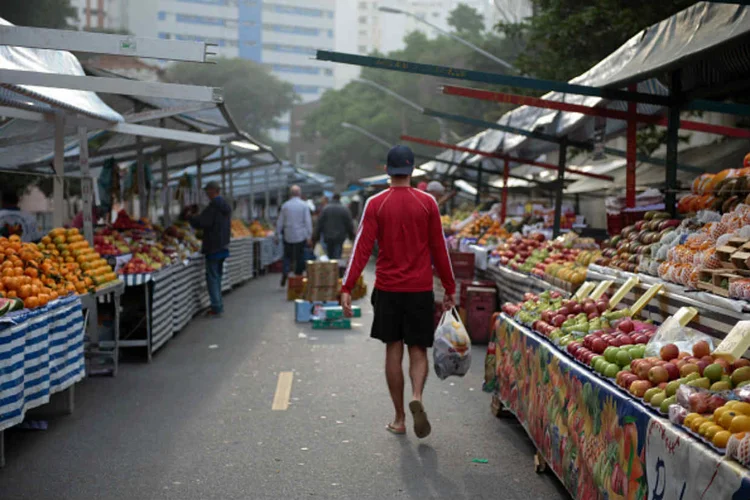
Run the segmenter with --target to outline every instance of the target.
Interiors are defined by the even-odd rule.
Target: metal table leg
[[[119,361],[119,352],[120,330],[120,307],[121,295],[115,292],[113,295],[114,309],[114,337],[113,360],[113,371],[112,376],[115,377],[117,376]]]
[[[147,342],[147,361],[150,363],[152,360],[152,327],[151,322],[152,318],[151,309],[149,289],[149,282],[144,285],[145,294],[146,316]]]

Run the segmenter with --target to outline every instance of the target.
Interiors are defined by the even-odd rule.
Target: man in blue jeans
[[[290,188],[290,199],[282,205],[277,222],[277,238],[282,237],[284,244],[284,256],[281,286],[285,287],[292,261],[295,265],[295,273],[298,277],[303,275],[306,263],[304,256],[305,246],[312,237],[312,219],[310,207],[301,197],[302,192],[299,186],[295,185]]]
[[[341,203],[341,196],[337,192],[333,197],[333,201],[325,207],[320,216],[313,235],[313,244],[321,240],[326,242],[326,253],[329,259],[334,260],[341,259],[342,255],[343,244],[347,238],[354,242],[355,236],[353,218],[348,208],[344,207]]]
[[[190,218],[189,222],[194,228],[203,230],[202,251],[205,257],[206,277],[211,306],[208,316],[217,316],[223,312],[222,294],[221,290],[224,260],[229,257],[229,246],[231,234],[231,219],[232,209],[225,199],[220,196],[220,187],[217,181],[211,181],[205,186],[205,191],[210,201],[208,205],[200,214]]]

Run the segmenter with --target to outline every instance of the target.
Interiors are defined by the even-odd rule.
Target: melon
[[[0,298],[0,317],[13,310],[14,300],[12,299]]]
[[[11,311],[16,311],[24,309],[24,301],[18,298],[14,298],[16,299],[10,299],[12,300],[12,304],[10,310]]]

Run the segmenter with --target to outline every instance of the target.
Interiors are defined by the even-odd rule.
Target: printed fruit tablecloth
[[[574,498],[585,500],[633,500],[638,499],[671,500],[713,499],[750,500],[750,471],[699,443],[665,419],[654,416],[639,402],[628,397],[606,381],[600,379],[558,350],[545,339],[503,315],[499,315],[485,361],[485,391],[495,393],[504,406],[518,418],[540,452]]]

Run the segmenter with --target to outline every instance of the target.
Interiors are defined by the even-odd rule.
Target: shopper
[[[21,242],[33,242],[38,241],[42,237],[38,230],[37,221],[34,215],[21,210],[19,206],[20,201],[18,191],[10,186],[3,186],[1,195],[0,222],[0,237],[9,237],[15,235],[21,238]]]
[[[205,257],[206,277],[211,306],[208,316],[219,316],[223,311],[222,293],[223,263],[229,256],[229,246],[231,234],[231,219],[232,209],[225,199],[220,195],[220,186],[218,182],[213,181],[206,183],[205,192],[210,201],[207,207],[199,214],[189,218],[190,225],[203,231],[202,252]]]
[[[300,187],[295,185],[290,188],[290,198],[281,208],[277,222],[277,237],[283,237],[284,251],[283,272],[280,286],[285,286],[291,266],[292,261],[294,262],[296,275],[301,277],[305,268],[304,252],[305,246],[312,238],[312,221],[310,208],[306,202],[302,200]]]
[[[436,201],[431,195],[410,187],[414,165],[414,154],[408,147],[398,145],[388,152],[386,170],[391,179],[391,187],[367,200],[342,289],[341,302],[346,316],[351,318],[351,291],[369,259],[375,242],[380,246],[376,264],[376,279],[372,299],[374,314],[371,336],[386,343],[386,378],[395,410],[395,419],[386,427],[391,433],[405,434],[405,417],[403,396],[404,386],[402,363],[404,344],[408,347],[410,363],[409,372],[412,388],[412,400],[409,406],[413,416],[415,433],[420,439],[430,434],[431,428],[422,401],[422,395],[428,372],[427,348],[433,345],[434,326],[433,261],[445,289],[444,310],[454,307],[455,282]]]
[[[341,204],[341,195],[337,193],[333,195],[332,201],[321,213],[317,223],[313,237],[313,245],[318,241],[326,241],[326,253],[329,259],[340,259],[342,255],[343,245],[347,237],[353,241],[355,236],[353,219],[349,210]]]

